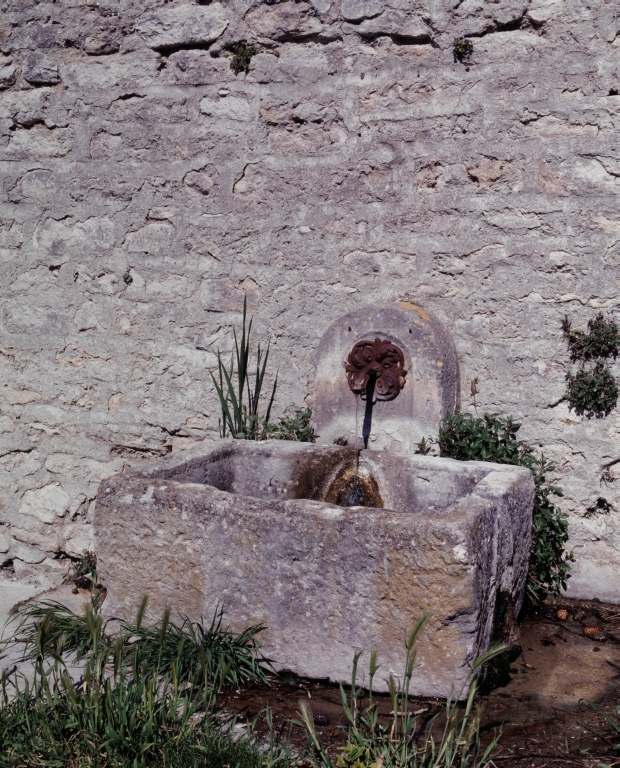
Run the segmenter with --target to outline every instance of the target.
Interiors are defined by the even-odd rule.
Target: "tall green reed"
[[[219,398],[221,408],[220,435],[224,438],[229,432],[233,438],[260,440],[265,438],[277,385],[277,374],[275,379],[264,417],[258,413],[270,348],[268,343],[264,358],[259,343],[256,359],[256,368],[253,385],[251,384],[250,361],[250,340],[253,320],[251,317],[246,329],[247,315],[247,297],[244,297],[242,330],[240,341],[234,328],[234,351],[231,357],[230,366],[226,368],[218,349],[218,374],[217,378],[211,373],[211,377]]]
[[[425,728],[421,727],[420,718],[409,711],[410,687],[416,660],[415,644],[426,621],[425,617],[419,620],[406,640],[406,659],[403,679],[398,681],[390,674],[388,684],[392,707],[391,721],[385,722],[373,697],[373,681],[379,669],[377,651],[373,650],[370,654],[368,704],[362,708],[363,689],[357,686],[357,671],[360,652],[354,658],[351,687],[348,695],[341,685],[341,698],[347,722],[347,740],[335,761],[329,754],[314,726],[312,715],[307,705],[301,705],[301,724],[308,734],[308,748],[307,757],[313,768],[481,768],[488,765],[499,736],[495,737],[485,748],[480,742],[481,709],[475,705],[479,671],[488,661],[506,649],[500,647],[486,652],[475,662],[463,687],[447,700],[445,710],[445,723],[437,737],[433,732],[438,716],[431,717]]]

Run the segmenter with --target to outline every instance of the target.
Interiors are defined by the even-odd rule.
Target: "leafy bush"
[[[557,593],[566,588],[566,582],[570,575],[569,561],[574,558],[564,549],[568,538],[568,518],[552,500],[553,496],[563,496],[562,488],[552,485],[547,476],[555,470],[555,465],[542,454],[536,457],[533,447],[515,437],[521,425],[510,417],[502,418],[495,414],[485,414],[483,418],[474,418],[470,413],[446,416],[437,440],[441,456],[462,460],[477,460],[522,466],[529,468],[534,477],[535,489],[532,531],[532,542],[528,574],[527,593],[531,602],[539,602],[548,592]],[[418,445],[421,452],[428,452],[429,440],[424,439]]]
[[[589,415],[603,415],[609,413],[617,404],[619,392],[617,383],[603,359],[617,356],[620,343],[620,330],[615,322],[604,317],[603,313],[599,312],[594,319],[588,320],[588,331],[573,330],[570,319],[566,315],[561,326],[573,359],[581,361],[581,368],[574,374],[569,371],[566,376],[567,384],[566,396],[571,407],[579,413],[585,413]],[[594,361],[594,365],[587,366],[587,361]]]
[[[461,62],[472,54],[474,49],[473,42],[469,39],[464,37],[462,38],[455,38],[453,45],[453,50],[454,60]]]
[[[602,360],[597,360],[592,370],[581,369],[575,374],[567,372],[567,398],[571,407],[575,409],[577,413],[596,414],[603,414],[608,413],[616,406],[619,393],[618,385],[612,373]]]
[[[592,319],[588,320],[588,333],[572,329],[572,323],[566,314],[562,324],[562,329],[574,359],[588,360],[601,358],[614,357],[618,354],[618,350],[620,343],[620,331],[617,324],[612,320],[607,320],[601,311]]]
[[[229,45],[228,50],[231,56],[230,66],[235,75],[241,72],[249,73],[249,67],[252,57],[259,52],[257,47],[253,44],[249,44],[243,39]]]

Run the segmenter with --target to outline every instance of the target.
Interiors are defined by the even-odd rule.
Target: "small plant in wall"
[[[580,364],[576,373],[569,371],[566,376],[567,382],[566,396],[571,407],[578,413],[603,416],[609,413],[617,404],[619,392],[618,384],[604,360],[618,355],[620,341],[620,332],[616,323],[612,319],[606,319],[601,311],[594,319],[589,320],[587,332],[573,329],[570,319],[566,315],[563,321],[562,329],[570,350],[572,359]]]
[[[453,50],[454,60],[457,61],[462,62],[470,57],[473,52],[474,48],[472,41],[464,36],[460,38],[455,38],[453,45]]]
[[[252,57],[258,53],[258,49],[254,44],[248,43],[243,39],[229,45],[225,55],[230,56],[230,66],[235,75],[241,72],[248,73],[250,64]]]

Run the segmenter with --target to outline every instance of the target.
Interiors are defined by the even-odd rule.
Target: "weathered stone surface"
[[[620,602],[620,482],[601,482],[602,468],[619,467],[620,423],[617,410],[602,420],[570,412],[563,397],[570,360],[559,326],[565,312],[582,328],[598,309],[617,315],[620,247],[618,126],[620,103],[618,20],[614,4],[603,0],[504,0],[500,3],[345,0],[207,5],[177,0],[157,6],[145,0],[119,4],[39,3],[5,0],[0,31],[0,268],[0,415],[14,426],[0,435],[0,488],[3,530],[27,528],[18,519],[24,494],[58,481],[71,498],[72,523],[87,525],[96,477],[71,468],[50,472],[48,455],[73,454],[79,461],[137,463],[218,433],[218,403],[209,378],[218,347],[228,356],[246,292],[257,334],[271,345],[270,361],[280,374],[274,414],[306,403],[316,408],[314,386],[319,339],[340,316],[373,303],[410,301],[435,315],[454,341],[459,360],[462,409],[514,414],[523,425],[520,435],[557,461],[575,556],[568,594]],[[61,84],[33,87],[24,77],[27,58],[41,53],[57,63]],[[247,73],[233,74],[225,46],[243,38],[259,47]],[[454,38],[475,33],[470,62],[454,62]],[[243,103],[234,118],[200,112],[203,99],[210,110]],[[40,396],[36,401],[10,402],[3,387]],[[476,410],[469,392],[477,376]],[[150,218],[165,208],[172,218]],[[7,560],[26,551],[10,547]],[[67,516],[49,524],[63,529]],[[185,22],[203,16],[213,23]]]
[[[28,55],[25,60],[23,73],[25,80],[32,84],[43,85],[50,85],[58,83],[60,79],[58,72],[58,64],[49,56],[40,52]]]
[[[30,515],[45,523],[53,523],[57,517],[63,517],[68,509],[70,501],[70,496],[58,485],[51,484],[37,490],[28,491],[24,494],[20,510],[20,514],[25,515]]]
[[[135,28],[144,38],[148,46],[156,49],[181,45],[202,44],[210,43],[218,39],[222,35],[229,23],[220,4],[215,3],[207,7],[187,4],[174,7],[162,8],[152,12],[148,12],[136,20]]]
[[[379,648],[384,673],[403,674],[405,636],[423,612],[429,616],[429,626],[420,649],[412,690],[417,695],[446,696],[463,685],[472,662],[490,641],[496,596],[502,591],[518,610],[522,601],[529,554],[533,481],[528,470],[489,464],[364,451],[360,459],[360,475],[375,480],[384,508],[343,507],[324,501],[354,469],[353,450],[277,441],[259,444],[239,441],[207,449],[203,447],[102,483],[96,504],[95,525],[99,573],[109,589],[104,609],[109,616],[132,619],[143,595],[149,594],[149,617],[156,618],[168,607],[194,618],[209,616],[219,602],[225,606],[227,619],[236,630],[258,622],[265,622],[264,651],[277,667],[292,669],[299,674],[344,682],[349,680],[355,650]],[[387,679],[380,680],[376,689],[387,690]]]

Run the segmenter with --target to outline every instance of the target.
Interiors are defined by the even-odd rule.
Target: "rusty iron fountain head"
[[[371,376],[375,380],[373,397],[378,400],[389,401],[396,398],[404,386],[407,372],[404,368],[404,355],[401,349],[391,341],[377,338],[373,341],[369,340],[358,341],[353,347],[345,363],[349,386],[352,392],[361,395],[364,400]]]

